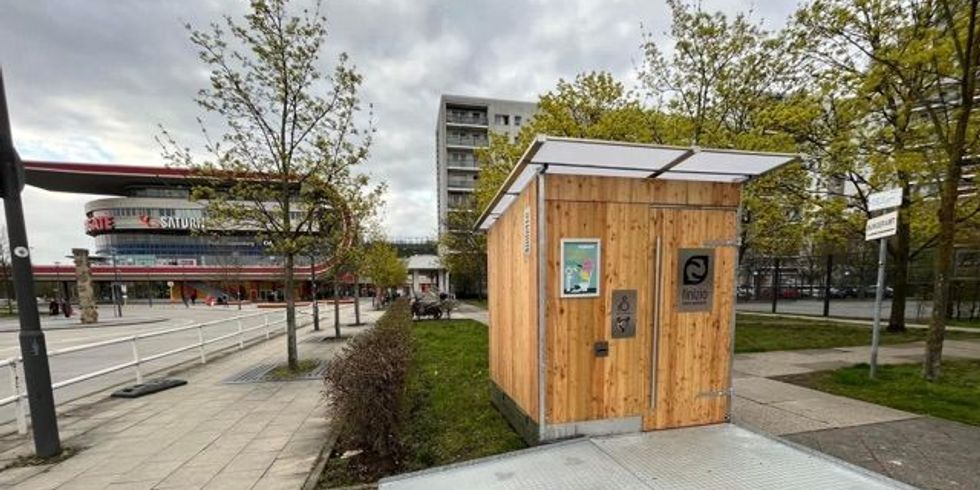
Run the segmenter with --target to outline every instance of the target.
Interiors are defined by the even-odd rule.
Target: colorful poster
[[[599,239],[561,239],[561,297],[597,297],[600,293],[599,289],[600,275],[601,245]]]

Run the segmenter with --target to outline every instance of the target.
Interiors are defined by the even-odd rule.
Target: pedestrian
[[[195,290],[193,290],[190,296],[192,305],[196,305],[197,295],[197,291]]]

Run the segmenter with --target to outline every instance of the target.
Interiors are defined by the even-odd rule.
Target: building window
[[[495,124],[498,125],[505,125],[503,126],[509,125],[509,116],[504,114],[498,114],[496,115],[495,116]]]
[[[522,122],[522,117],[519,115],[515,115],[514,118],[514,126],[521,126]]]

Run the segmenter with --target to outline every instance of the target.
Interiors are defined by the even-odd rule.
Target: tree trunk
[[[354,277],[354,309],[355,321],[354,325],[357,326],[361,325],[360,315],[359,300],[359,288],[360,284],[359,282],[359,278],[356,274]]]
[[[949,304],[950,280],[952,275],[955,233],[955,209],[961,173],[959,165],[962,159],[958,151],[955,159],[951,158],[946,167],[941,185],[940,207],[937,213],[939,220],[939,238],[936,252],[934,293],[931,320],[926,342],[923,376],[926,380],[935,381],[940,377],[942,353],[945,331],[947,311]]]
[[[299,369],[298,363],[296,329],[295,305],[294,292],[294,258],[293,254],[286,254],[284,268],[285,289],[284,293],[286,302],[287,346],[287,357],[288,367],[291,372]]]
[[[899,209],[897,233],[893,242],[894,247],[892,257],[893,268],[892,275],[893,291],[889,323],[885,331],[892,332],[902,332],[906,331],[905,320],[905,314],[908,291],[908,275],[911,233],[909,219],[909,187],[905,186],[902,203]]]
[[[334,314],[335,338],[341,338],[340,323],[340,310],[339,291],[337,279],[335,278],[333,283],[334,303]]]

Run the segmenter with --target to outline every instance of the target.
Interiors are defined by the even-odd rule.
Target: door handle
[[[661,237],[657,237],[655,248],[654,300],[653,302],[654,306],[652,326],[652,336],[650,382],[650,406],[652,411],[656,408],[657,396],[657,367],[659,360],[659,342],[660,318],[662,307],[663,274],[662,245]]]

